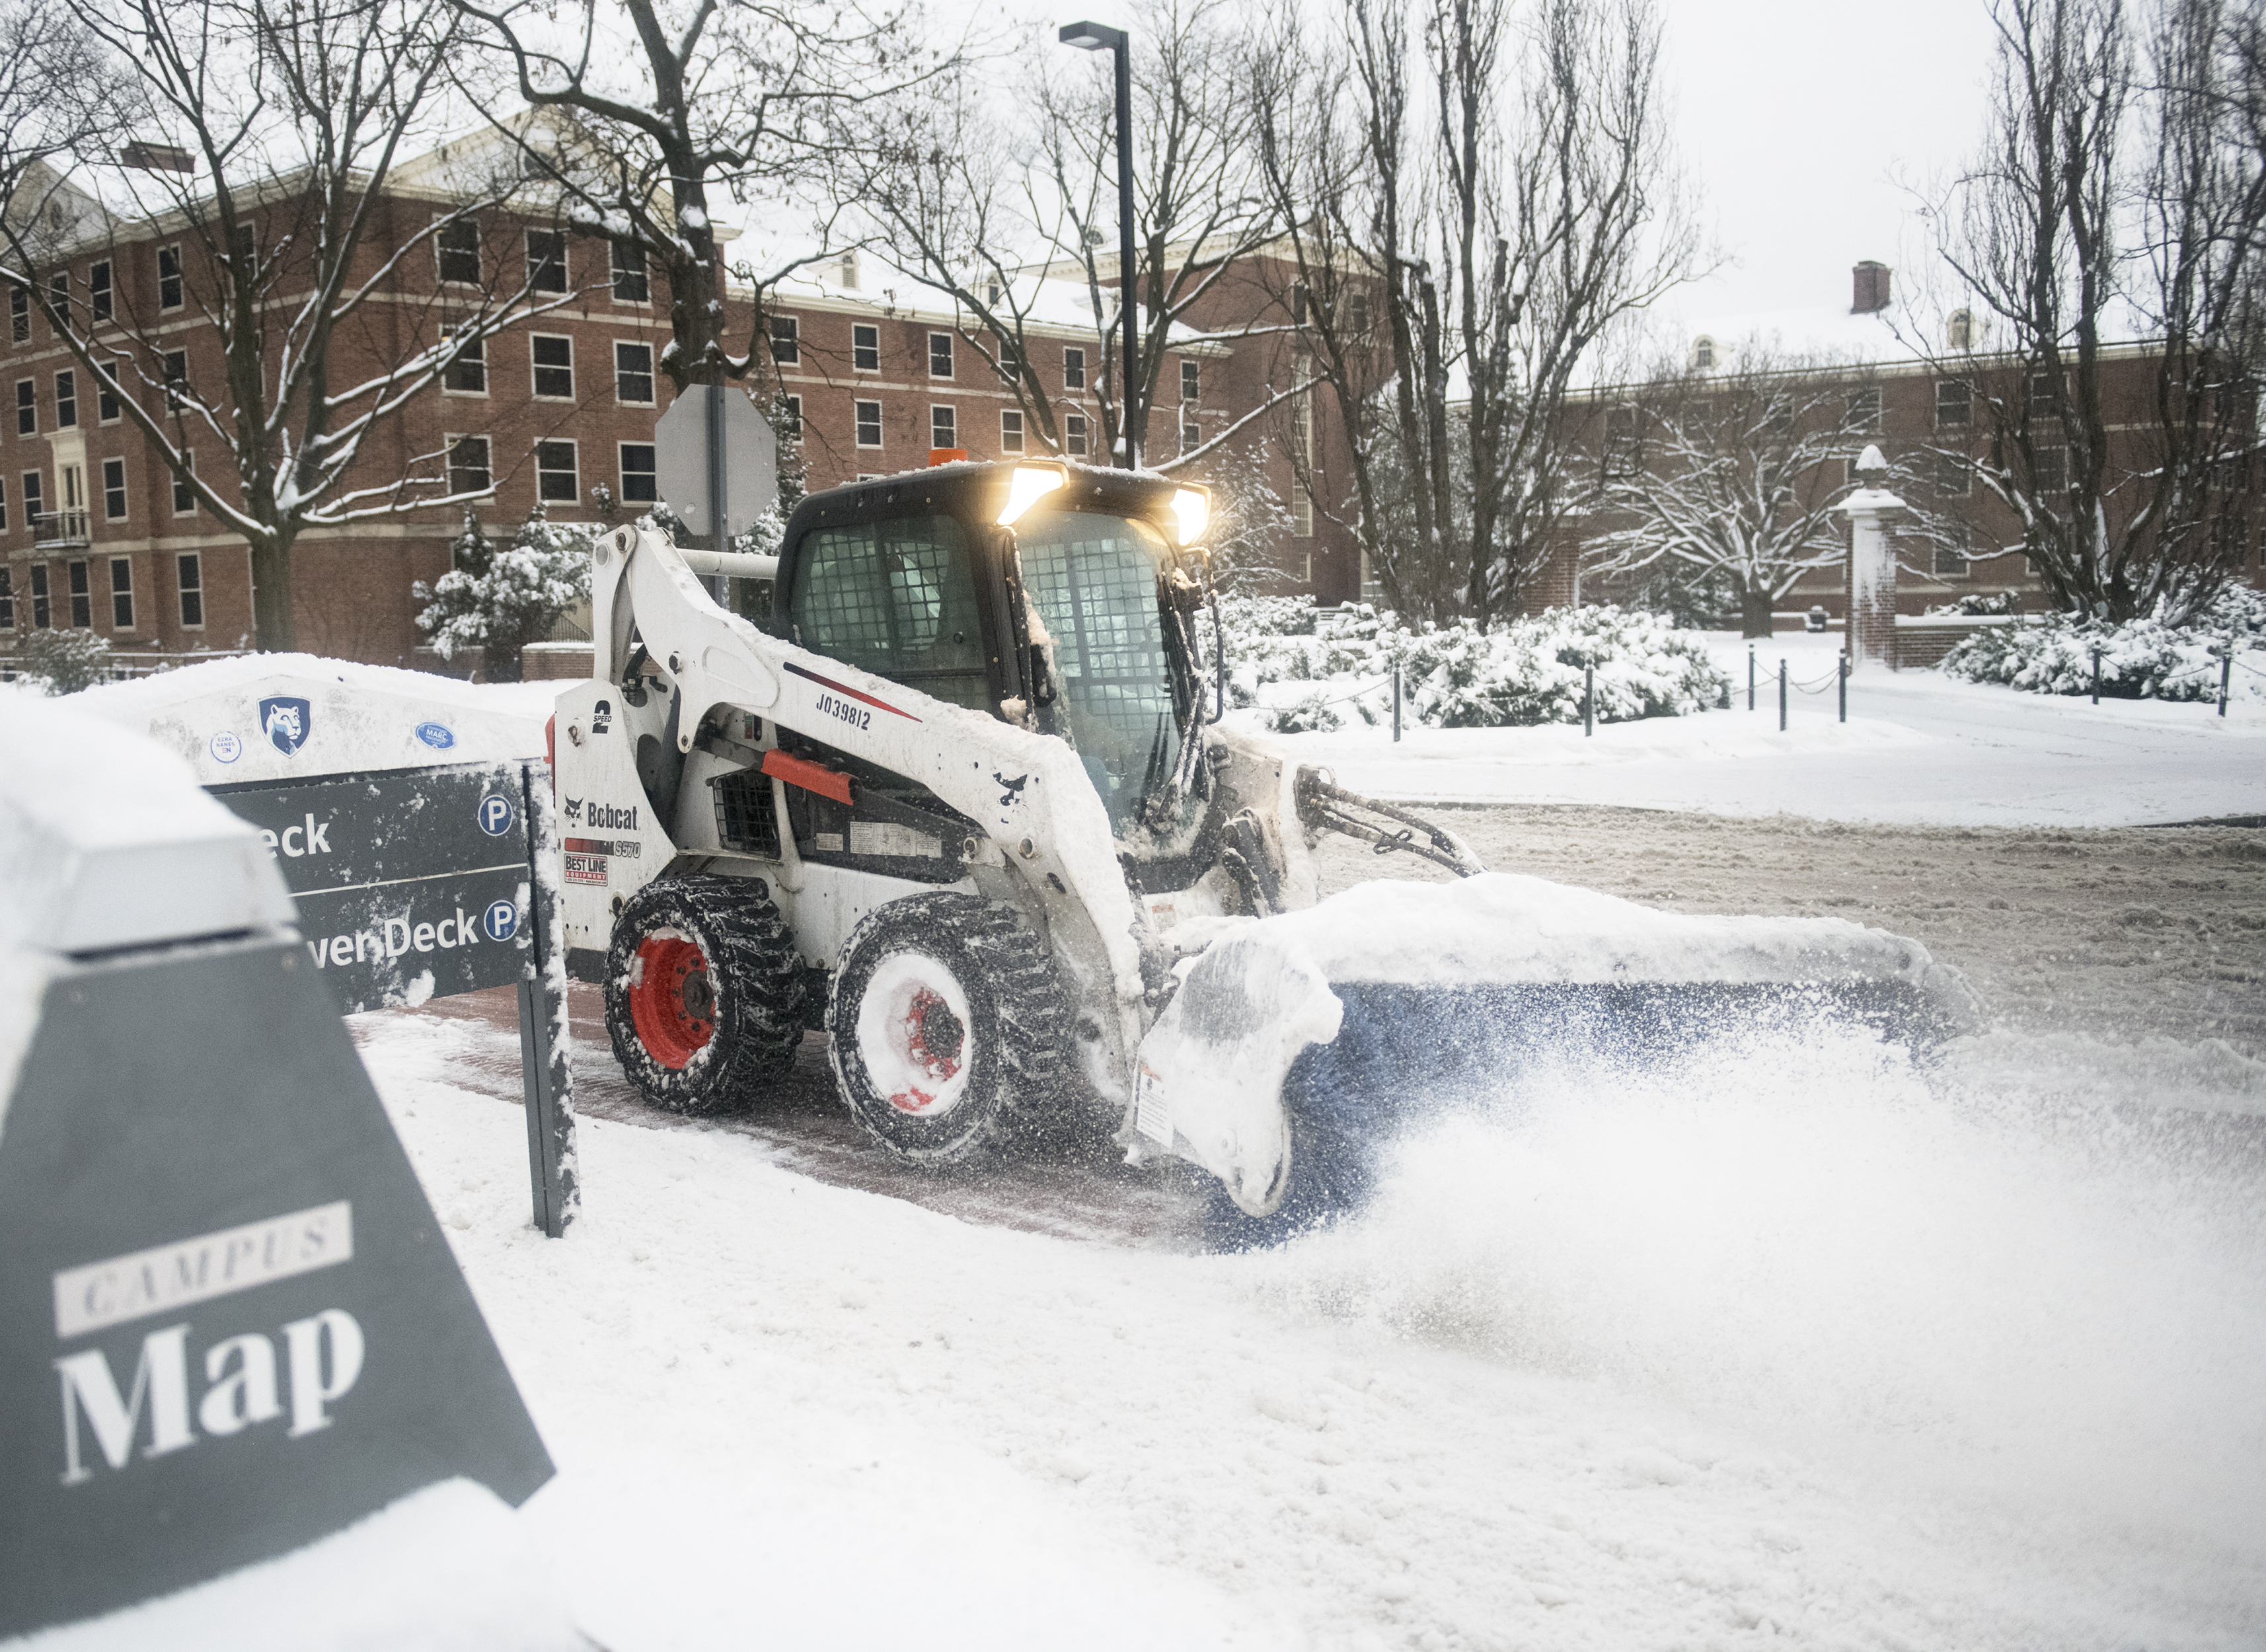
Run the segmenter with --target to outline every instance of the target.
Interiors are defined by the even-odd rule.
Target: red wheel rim
[[[903,1042],[902,1056],[939,1088],[961,1071],[966,1029],[942,997],[925,987],[917,989],[896,1033]],[[910,1084],[904,1091],[890,1095],[890,1103],[900,1110],[917,1115],[934,1104],[936,1093]]]
[[[714,994],[703,953],[696,944],[681,939],[655,937],[644,940],[637,949],[638,976],[628,995],[632,1020],[646,1053],[665,1068],[682,1071],[713,1036]]]

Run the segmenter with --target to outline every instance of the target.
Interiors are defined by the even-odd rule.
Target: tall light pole
[[[1125,469],[1137,469],[1140,462],[1135,435],[1134,401],[1138,364],[1129,52],[1129,36],[1125,31],[1091,22],[1078,22],[1060,28],[1058,40],[1087,50],[1110,49],[1115,55],[1115,117],[1118,158],[1120,231],[1120,287],[1123,354],[1120,462]]]

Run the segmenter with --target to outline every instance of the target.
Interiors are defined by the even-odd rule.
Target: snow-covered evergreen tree
[[[460,650],[476,647],[483,649],[483,674],[489,682],[519,681],[523,645],[540,639],[566,610],[589,596],[591,532],[587,527],[551,523],[539,502],[508,545],[498,549],[469,511],[464,531],[452,544],[452,570],[429,588],[420,581],[413,591],[427,605],[416,618],[419,626],[445,661]]]

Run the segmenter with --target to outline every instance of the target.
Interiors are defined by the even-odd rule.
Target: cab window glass
[[[975,587],[967,540],[958,523],[948,516],[924,516],[814,531],[803,540],[794,599],[795,635],[802,646],[966,707],[987,708],[986,673]]]

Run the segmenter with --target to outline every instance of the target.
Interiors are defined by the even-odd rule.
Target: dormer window
[[[1692,364],[1694,369],[1701,370],[1712,370],[1717,364],[1715,342],[1711,336],[1700,335],[1693,342],[1692,353]]]
[[[1946,343],[1948,348],[1962,350],[1972,349],[1975,343],[1975,321],[1971,311],[1964,308],[1953,311],[1948,319],[1946,330]]]

